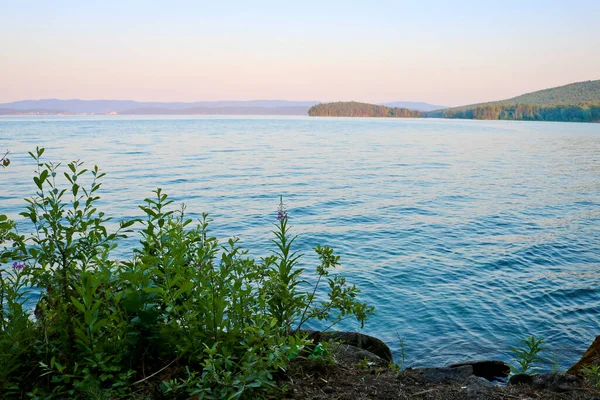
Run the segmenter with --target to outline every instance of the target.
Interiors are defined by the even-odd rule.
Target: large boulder
[[[482,377],[471,375],[463,383],[466,387],[467,399],[471,400],[488,399],[490,393],[493,389],[492,383],[488,380]]]
[[[366,350],[389,362],[393,362],[392,352],[384,342],[377,338],[357,332],[347,332],[335,331],[331,332],[311,331],[307,331],[308,337],[316,343],[323,341],[324,342],[338,342]]]
[[[583,355],[579,361],[570,368],[567,372],[567,374],[576,375],[582,377],[583,375],[583,370],[587,367],[592,366],[596,366],[600,365],[600,335],[595,338],[595,339],[591,345]]]
[[[533,383],[533,375],[525,374],[519,373],[521,374],[516,374],[511,376],[508,382],[508,384],[513,386],[516,385],[532,385]]]
[[[469,365],[473,368],[473,375],[487,379],[489,381],[494,381],[498,378],[507,378],[510,372],[510,368],[507,364],[502,361],[496,360],[481,360],[479,361],[471,361],[452,364],[447,367],[451,368],[458,367],[462,366]]]
[[[358,364],[364,363],[366,359],[369,366],[380,367],[387,367],[388,362],[376,355],[366,350],[358,348],[354,346],[343,344],[332,346],[332,354],[340,364],[344,365],[349,368],[355,367]]]
[[[563,373],[553,372],[555,373],[549,373],[532,375],[518,374],[511,377],[509,381],[509,385],[528,385],[538,389],[544,389],[556,392],[566,392],[581,389],[583,386],[583,380],[579,377]]]

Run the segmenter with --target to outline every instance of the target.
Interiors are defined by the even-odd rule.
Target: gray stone
[[[522,374],[516,374],[512,376],[511,376],[508,382],[508,385],[532,385],[533,383],[533,377],[532,375]]]
[[[473,375],[468,377],[467,377],[464,383],[466,387],[467,397],[468,399],[473,400],[483,399],[487,398],[489,394],[493,387],[493,385],[485,378]]]
[[[533,375],[533,386],[546,389],[557,392],[565,392],[579,389],[583,387],[583,380],[576,376],[563,373],[546,373],[546,374]]]
[[[309,339],[311,339],[316,343],[323,341],[328,342],[339,342],[366,350],[389,362],[393,362],[392,352],[384,342],[377,338],[357,332],[347,332],[335,331],[329,332],[311,331],[307,331]]]
[[[366,360],[374,366],[383,367],[387,366],[388,362],[376,355],[368,351],[350,345],[342,344],[337,345],[333,344],[331,348],[332,355],[341,363],[350,367],[365,361]]]
[[[509,385],[515,385],[519,384],[528,385],[540,389],[545,389],[557,392],[566,392],[583,388],[583,380],[576,376],[563,373],[546,373],[544,374],[528,375],[522,374],[518,374],[511,377],[509,381]]]

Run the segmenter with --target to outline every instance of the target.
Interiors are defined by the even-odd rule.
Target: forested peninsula
[[[381,117],[448,118],[490,120],[558,121],[567,122],[600,122],[600,80],[574,83],[559,87],[541,90],[504,100],[424,112],[400,108],[390,108],[378,105],[354,102],[338,102],[315,105],[309,109],[309,116],[362,117]]]
[[[600,80],[580,82],[554,88],[546,89],[504,100],[458,107],[434,111],[426,113],[426,117],[496,120],[522,120],[545,121],[584,122],[600,122]]]
[[[404,108],[392,108],[384,106],[357,102],[335,102],[329,103],[319,104],[311,107],[308,112],[309,116],[347,117],[385,117],[408,118],[414,118],[423,117],[421,112]]]

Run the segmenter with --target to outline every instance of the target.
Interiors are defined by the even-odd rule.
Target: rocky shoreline
[[[331,342],[332,355],[336,362],[328,365],[321,362],[301,357],[294,361],[285,375],[280,378],[279,385],[288,387],[285,399],[304,400],[337,399],[342,400],[391,399],[524,399],[600,399],[600,391],[587,384],[582,375],[582,370],[587,366],[600,365],[600,337],[599,335],[579,362],[567,371],[528,375],[521,374],[509,376],[510,368],[505,362],[498,360],[471,361],[439,367],[427,368],[409,368],[402,370],[394,366],[390,349],[380,339],[354,332],[323,332],[309,331],[309,336],[315,344],[322,342]]]

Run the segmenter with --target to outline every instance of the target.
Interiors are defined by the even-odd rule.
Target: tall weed
[[[358,300],[359,290],[339,275],[330,273],[339,265],[339,258],[328,246],[317,246],[316,284],[310,286],[299,263],[302,255],[295,250],[287,212],[281,200],[275,225],[274,254],[261,260],[251,259],[235,237],[222,244],[210,235],[208,214],[196,222],[187,216],[185,207],[175,208],[167,195],[160,188],[140,206],[144,217],[121,222],[116,232],[109,232],[107,226],[110,219],[97,208],[103,173],[96,167],[88,170],[80,161],[68,163],[64,172],[60,164],[42,162],[43,148],[31,154],[37,165],[34,181],[36,192],[21,215],[30,221],[36,230],[30,235],[18,236],[15,224],[2,214],[0,219],[0,263],[16,263],[2,274],[0,300],[0,388],[4,394],[42,398],[130,396],[136,393],[146,396],[195,396],[218,399],[250,398],[276,391],[275,378],[309,342],[300,329],[314,320],[326,321],[330,327],[351,316],[363,324],[374,309]],[[129,260],[114,259],[110,256],[121,237],[136,235],[140,239]],[[24,306],[24,297],[32,288],[42,293],[34,312]]]

